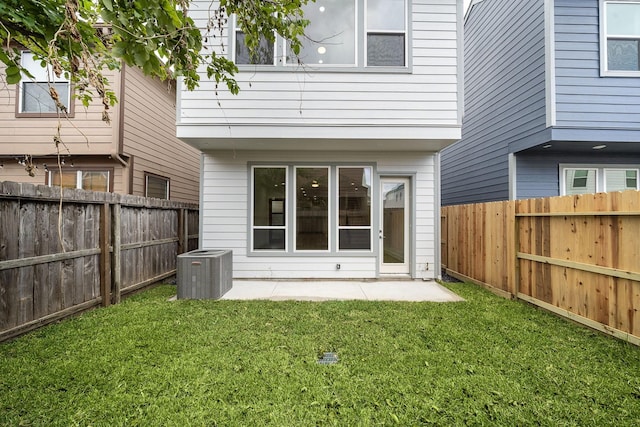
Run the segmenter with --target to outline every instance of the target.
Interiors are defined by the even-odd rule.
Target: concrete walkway
[[[221,299],[230,300],[249,300],[262,299],[279,301],[284,300],[316,301],[337,300],[419,301],[445,302],[464,301],[464,299],[434,281],[411,280],[365,281],[350,280],[346,281],[313,280],[301,281],[252,280],[234,280],[232,289],[225,294]]]

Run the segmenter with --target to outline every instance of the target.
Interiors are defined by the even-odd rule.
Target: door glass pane
[[[405,185],[401,182],[386,182],[382,184],[383,200],[383,262],[391,264],[405,263],[405,256],[404,252],[405,244],[405,226],[404,222],[405,214]]]
[[[304,18],[311,21],[305,30],[305,43],[299,55],[300,61],[305,64],[338,64],[351,65],[355,64],[355,48],[356,42],[355,30],[356,26],[355,11],[355,0],[318,0],[303,7]],[[288,63],[297,63],[296,59],[289,53]]]
[[[296,250],[328,250],[328,215],[329,211],[328,184],[329,168],[296,168]]]
[[[372,66],[405,66],[405,38],[404,34],[381,34],[369,33],[367,36],[367,65]]]

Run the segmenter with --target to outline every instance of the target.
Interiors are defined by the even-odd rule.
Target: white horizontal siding
[[[300,126],[331,126],[328,138],[340,138],[342,126],[357,126],[438,127],[459,129],[461,116],[459,70],[459,14],[461,10],[456,0],[413,0],[412,5],[410,51],[412,65],[408,72],[393,73],[375,72],[355,72],[347,68],[344,72],[321,70],[309,66],[267,71],[252,69],[240,72],[237,77],[242,92],[234,97],[221,84],[216,91],[215,83],[208,80],[204,74],[199,88],[191,92],[181,90],[178,119],[178,135],[185,138],[234,138],[234,126],[255,126],[255,138],[265,137],[263,125]],[[204,26],[209,17],[210,1],[197,0],[191,3],[190,14],[199,26]],[[211,49],[224,54],[217,44],[221,38],[210,39]],[[429,135],[420,136],[413,130],[410,138],[429,139]],[[203,125],[200,135],[188,125]],[[225,28],[222,40],[229,41]],[[453,131],[452,140],[457,136]]]
[[[411,175],[414,179],[416,200],[414,201],[415,221],[412,233],[415,237],[415,249],[413,253],[414,277],[423,278],[435,278],[434,268],[436,256],[435,217],[436,207],[434,202],[436,189],[434,155],[430,153],[349,152],[334,154],[328,152],[272,151],[217,151],[204,154],[201,199],[201,244],[203,248],[228,248],[234,250],[234,278],[376,278],[378,258],[376,254],[357,256],[304,255],[270,256],[247,256],[247,244],[249,229],[248,162],[294,163],[371,163],[375,164],[378,175]],[[336,263],[341,265],[340,271],[336,269]],[[377,236],[377,230],[373,230],[373,237]]]

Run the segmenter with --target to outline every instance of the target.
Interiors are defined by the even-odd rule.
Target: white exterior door
[[[406,178],[400,178],[382,177],[380,181],[380,204],[381,208],[380,221],[380,252],[379,256],[380,262],[380,274],[385,275],[389,274],[400,275],[410,274],[410,237],[409,232],[410,220],[410,180]]]

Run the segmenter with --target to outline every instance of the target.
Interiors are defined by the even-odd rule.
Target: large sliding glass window
[[[252,250],[256,252],[277,251],[286,253],[323,252],[372,251],[372,186],[373,166],[301,166],[289,165],[287,166],[253,166],[252,171],[252,198],[253,202],[252,223]],[[293,204],[286,201],[293,200]]]
[[[264,38],[260,39],[258,50],[252,58],[247,51],[246,36],[242,31],[242,23],[236,21],[230,42],[234,49],[234,60],[237,65],[270,65],[276,67],[299,67],[307,65],[318,69],[338,67],[345,70],[369,67],[387,67],[391,69],[405,70],[408,65],[409,38],[408,21],[410,1],[405,0],[316,0],[301,6],[306,20],[310,22],[306,28],[299,54],[292,52],[289,40],[285,40],[279,35],[275,35],[273,43]]]
[[[329,250],[329,167],[297,167],[296,173],[296,250]]]
[[[286,214],[287,210],[286,193],[287,169],[283,167],[254,167],[253,172],[253,250],[277,250],[284,251],[286,247],[286,231],[287,219]]]
[[[371,250],[371,167],[339,167],[338,172],[338,198],[339,202],[338,227],[339,250]]]

